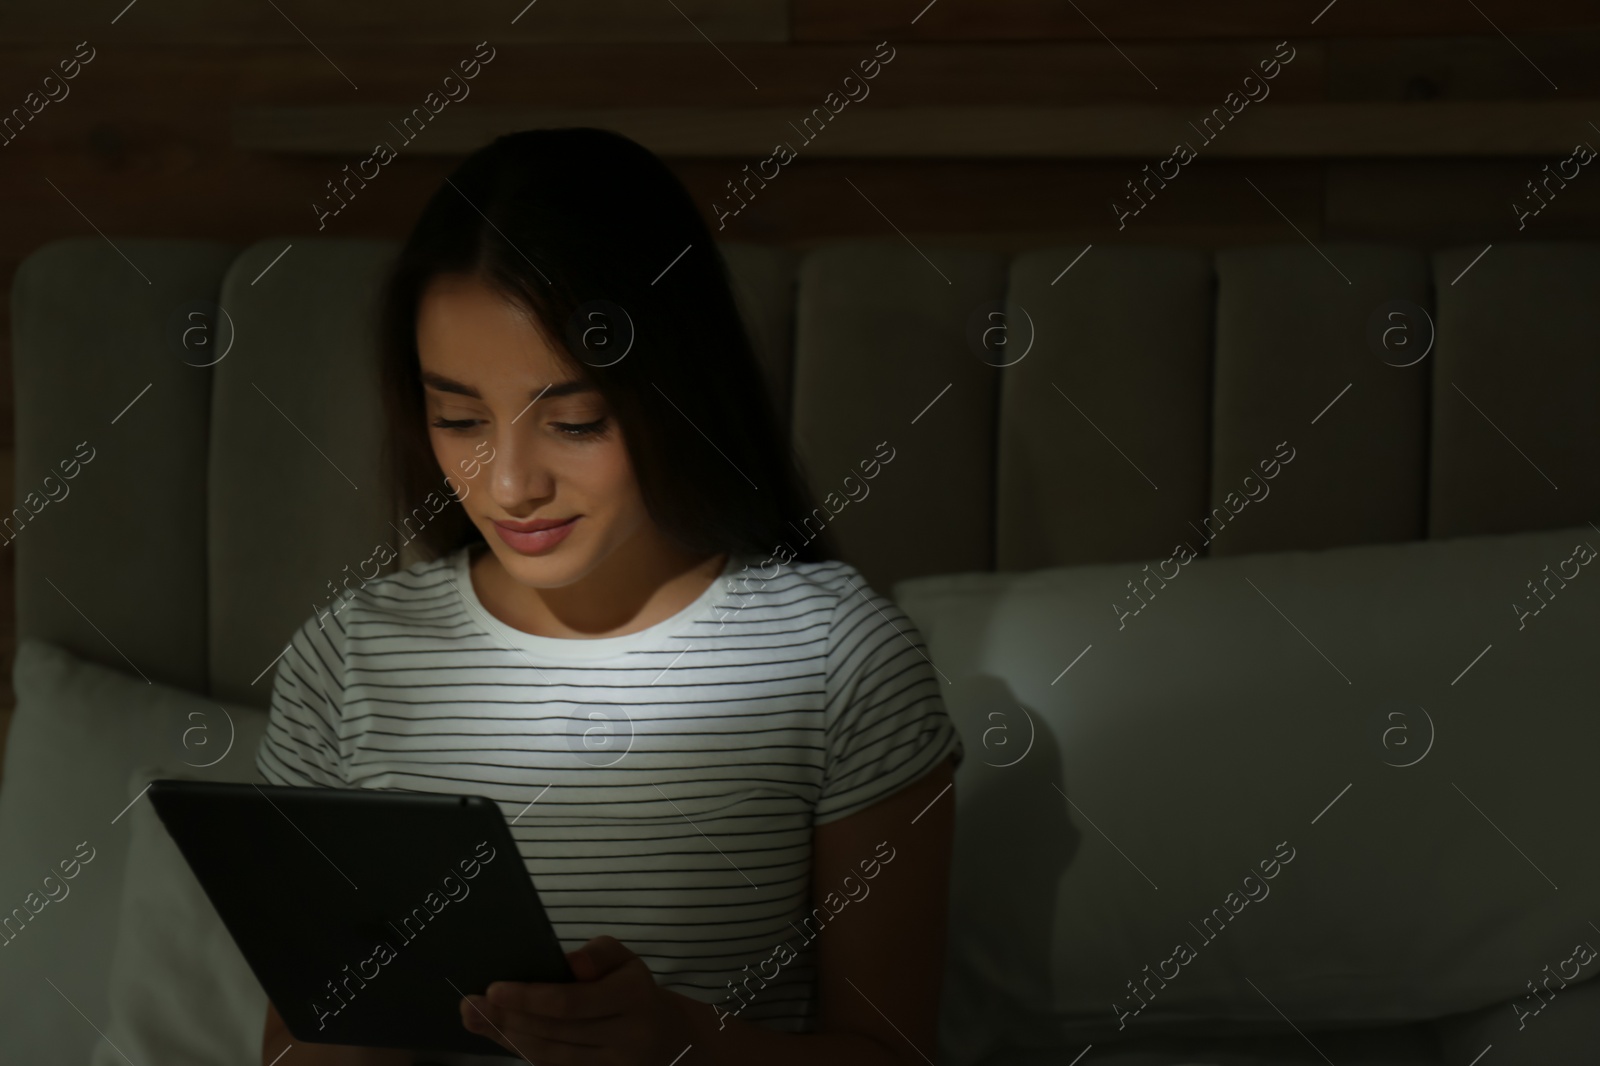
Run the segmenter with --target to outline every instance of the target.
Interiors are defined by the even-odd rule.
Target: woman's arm
[[[414,1053],[405,1049],[381,1048],[296,1042],[273,1005],[269,1000],[263,1039],[262,1064],[268,1066],[282,1059],[282,1066],[413,1066]],[[292,1055],[284,1055],[284,1050],[292,1045],[294,1049]]]
[[[819,907],[830,894],[839,899],[856,896],[816,933],[819,1007],[816,1033],[785,1033],[730,1017],[723,1023],[715,1006],[671,992],[693,1031],[693,1045],[682,1066],[745,1066],[754,1061],[766,1066],[926,1066],[936,1061],[938,1002],[943,984],[955,804],[953,784],[954,755],[916,782],[873,806],[814,829],[812,905]],[[860,866],[885,842],[893,851],[869,881]]]

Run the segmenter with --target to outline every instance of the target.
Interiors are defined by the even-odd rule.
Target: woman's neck
[[[698,598],[721,573],[727,561],[728,553],[697,559],[669,549],[641,546],[641,550],[616,550],[577,582],[558,588],[535,588],[517,582],[505,569],[492,549],[476,545],[469,555],[469,577],[480,602],[497,620],[529,634],[566,639],[590,639],[620,636],[650,627],[676,614]]]

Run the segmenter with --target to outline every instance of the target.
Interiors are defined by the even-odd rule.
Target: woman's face
[[[637,534],[655,536],[618,427],[600,393],[573,371],[526,314],[479,280],[452,275],[435,278],[422,296],[416,325],[429,435],[436,459],[463,498],[462,506],[508,573],[520,584],[555,589],[578,581]],[[544,534],[519,534],[499,524],[537,520],[573,520]],[[478,471],[470,480],[462,471]]]

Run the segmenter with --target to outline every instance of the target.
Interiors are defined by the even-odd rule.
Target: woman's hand
[[[467,995],[459,1005],[464,1026],[541,1066],[667,1066],[693,1040],[689,1020],[677,1002],[680,997],[659,987],[646,963],[615,938],[601,935],[566,955],[578,980],[568,983],[492,982],[483,996]]]

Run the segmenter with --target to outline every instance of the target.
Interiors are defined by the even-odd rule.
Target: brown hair
[[[653,153],[618,133],[591,127],[525,131],[501,136],[463,161],[429,200],[384,281],[379,336],[386,437],[384,450],[394,514],[410,511],[430,492],[442,492],[446,472],[458,484],[463,474],[439,469],[428,437],[415,333],[418,304],[428,282],[440,275],[476,276],[526,310],[578,375],[593,381],[620,425],[646,507],[662,533],[688,553],[770,553],[794,531],[789,519],[814,511],[804,472],[785,439],[711,233],[679,179]],[[449,500],[422,528],[417,540],[429,559],[483,539],[457,499]],[[826,530],[793,550],[795,561],[815,561],[836,556]],[[602,320],[629,345],[621,358],[608,334],[597,349],[588,323]]]

